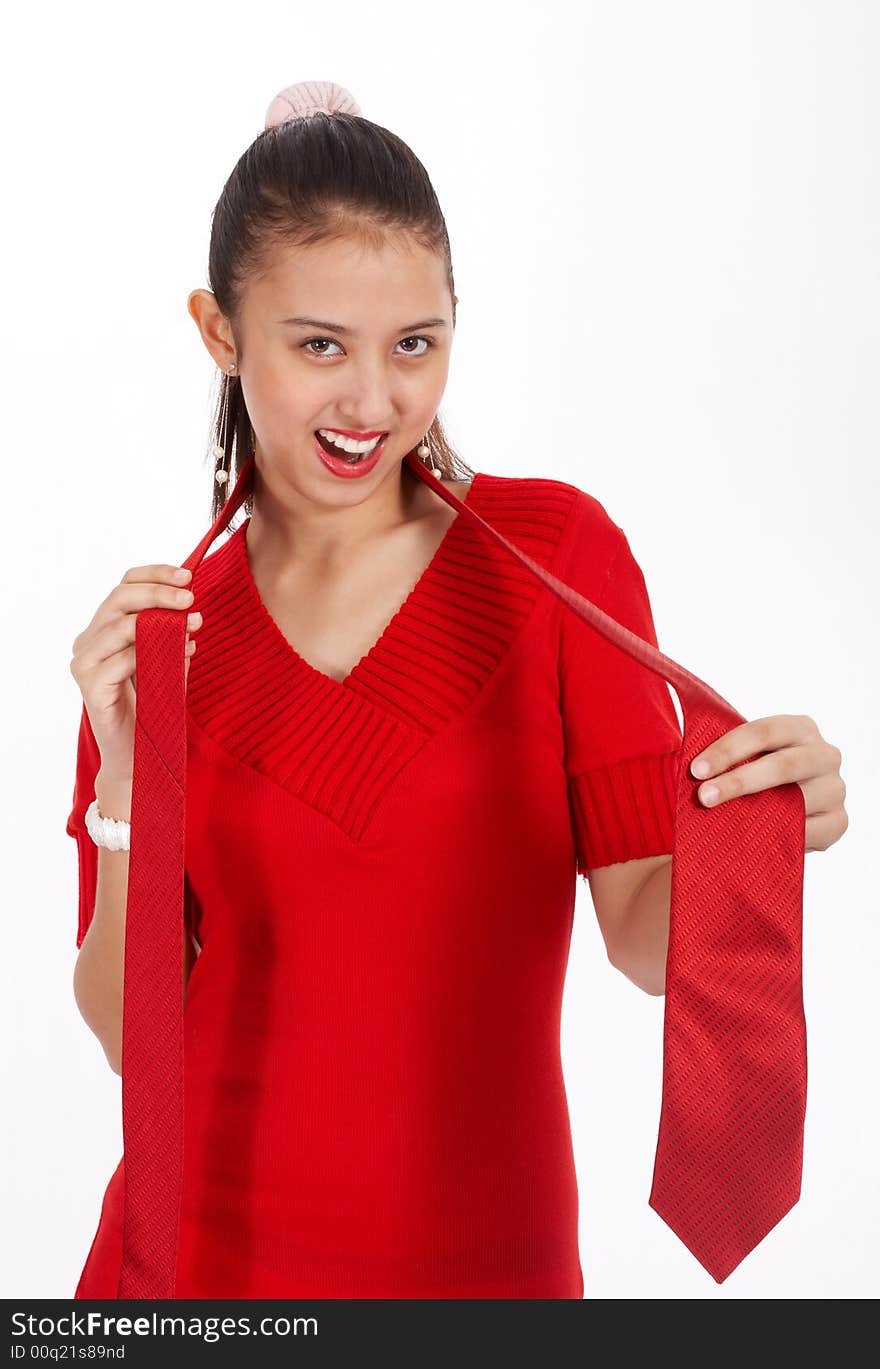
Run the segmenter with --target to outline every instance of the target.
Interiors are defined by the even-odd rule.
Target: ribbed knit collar
[[[328,816],[359,841],[393,780],[434,737],[471,705],[508,651],[545,591],[535,577],[458,512],[419,579],[373,645],[341,682],[314,667],[288,642],[261,599],[248,565],[245,521],[196,569],[193,607],[203,613],[198,650],[191,662],[187,690],[187,720],[227,751]],[[475,473],[465,502],[546,567],[553,563],[576,490],[564,483]]]

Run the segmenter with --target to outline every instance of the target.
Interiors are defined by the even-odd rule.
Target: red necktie
[[[661,1115],[649,1204],[720,1284],[792,1207],[800,1197],[807,1082],[807,1041],[802,995],[802,906],[806,811],[800,786],[792,782],[704,809],[688,767],[695,756],[745,718],[704,682],[612,618],[536,562],[451,492],[411,452],[405,458],[413,474],[515,556],[597,632],[675,687],[685,721],[678,764],[664,1017]],[[151,609],[138,614],[136,634],[138,681],[126,934],[122,1074],[125,1204],[119,1297],[172,1298],[174,1294],[183,1138],[183,912],[186,773],[185,610]],[[249,458],[214,525],[184,563],[193,571],[250,492],[255,458]]]
[[[183,1088],[184,894],[187,743],[185,673],[186,611],[155,608],[139,611],[136,623],[137,685],[125,947],[122,1052],[122,1088],[124,1171],[123,1245],[117,1298],[174,1298],[183,1155]],[[253,457],[243,469],[233,491],[208,533],[182,564],[194,571],[249,492]]]

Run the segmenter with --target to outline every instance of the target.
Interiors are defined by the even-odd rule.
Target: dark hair
[[[305,118],[293,118],[264,130],[243,153],[226,182],[213,213],[208,262],[209,286],[230,326],[240,355],[240,307],[248,279],[268,269],[277,246],[307,246],[318,242],[354,236],[378,244],[389,230],[404,232],[419,244],[444,255],[455,320],[456,303],[450,248],[444,217],[424,166],[406,144],[387,129],[357,114],[317,112]],[[226,459],[229,476],[224,487],[213,482],[212,524],[216,519],[254,446],[253,430],[238,377],[222,374],[212,424],[211,450],[223,440],[223,408],[226,401]],[[445,479],[467,479],[475,474],[451,448],[439,415],[434,418],[426,436],[433,463]],[[251,494],[243,504],[246,516],[253,512]]]

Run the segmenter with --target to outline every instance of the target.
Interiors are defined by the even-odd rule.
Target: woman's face
[[[269,273],[250,283],[241,309],[239,375],[256,439],[257,462],[307,498],[336,505],[359,502],[391,475],[399,478],[401,461],[421,440],[437,412],[448,375],[453,330],[452,307],[444,263],[438,255],[400,238],[379,248],[348,239],[280,252]],[[336,429],[362,433],[388,432],[375,466],[357,478],[342,478],[326,467],[314,450],[317,429]],[[321,322],[289,322],[298,317]]]

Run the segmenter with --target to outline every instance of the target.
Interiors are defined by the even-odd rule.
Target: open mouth
[[[314,435],[317,441],[325,452],[329,455],[353,465],[375,455],[387,439],[388,433],[379,438],[367,451],[352,453],[337,445],[324,436],[316,429]]]

